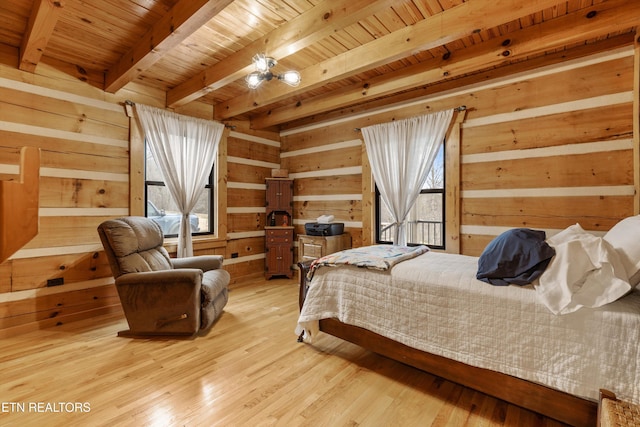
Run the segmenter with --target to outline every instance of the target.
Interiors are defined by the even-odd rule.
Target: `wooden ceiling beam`
[[[29,19],[25,35],[22,41],[20,50],[19,69],[33,73],[42,56],[57,23],[60,12],[64,6],[64,0],[34,0],[33,9]]]
[[[444,98],[450,95],[455,98],[462,88],[463,94],[457,97],[461,101],[460,105],[464,105],[467,97],[472,103],[473,93],[466,91],[476,87],[483,87],[489,82],[496,82],[503,79],[508,82],[513,75],[533,71],[542,67],[561,64],[571,60],[597,54],[604,54],[616,49],[632,45],[634,33],[625,33],[599,41],[592,44],[582,44],[567,50],[558,50],[547,55],[509,64],[508,66],[493,68],[480,72],[455,79],[441,81],[432,85],[420,87],[363,103],[321,113],[286,123],[281,127],[281,131],[343,119],[348,116],[353,117],[374,116],[380,112],[412,105],[421,100],[428,104],[427,110],[423,110],[424,105],[415,109],[417,115],[420,111],[435,111],[451,107]],[[473,105],[467,104],[467,108],[474,109]]]
[[[308,99],[296,104],[275,109],[252,118],[252,128],[261,129],[363,102],[402,91],[432,84],[499,66],[516,59],[524,58],[567,45],[617,32],[634,26],[640,13],[640,2],[630,6],[626,0],[612,0],[565,15],[467,48],[452,52],[447,58],[437,58],[427,61],[325,94]]]
[[[105,81],[105,91],[112,93],[116,92],[160,59],[165,53],[179,44],[208,22],[234,0],[182,0],[150,28],[140,41],[135,44],[128,52],[124,54],[116,64],[106,72]]]
[[[395,2],[392,0],[326,0],[311,9],[253,42],[246,47],[200,73],[171,90],[167,94],[167,106],[173,108],[180,106],[199,98],[244,76],[253,70],[252,59],[255,54],[263,52],[279,60],[295,53],[330,35],[336,31],[390,7]]]
[[[432,49],[480,32],[556,6],[558,0],[533,0],[525,2],[518,0],[494,0],[490,4],[471,0],[420,21],[413,25],[401,29],[305,69],[300,72],[302,81],[298,87],[290,87],[283,84],[262,85],[259,90],[216,105],[215,114],[216,119],[227,119],[247,112],[258,107],[265,106],[291,97],[299,93],[323,86],[327,83],[348,77],[358,73],[411,55],[424,50]]]

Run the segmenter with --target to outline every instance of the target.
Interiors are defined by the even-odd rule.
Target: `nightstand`
[[[347,232],[340,235],[330,236],[319,236],[299,235],[298,240],[299,244],[298,248],[299,258],[299,262],[316,259],[332,253],[351,248],[351,236]]]

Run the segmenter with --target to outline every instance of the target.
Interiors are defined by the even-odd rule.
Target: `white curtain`
[[[165,184],[182,215],[178,241],[177,257],[193,256],[193,250],[189,217],[192,210],[204,190],[215,160],[224,128],[223,124],[217,122],[180,115],[172,112],[143,105],[135,105],[150,150],[162,173]]]
[[[454,109],[427,115],[364,127],[362,131],[373,175],[382,199],[392,216],[396,226],[393,244],[405,246],[407,242],[406,229],[406,219],[424,184],[451,121]]]

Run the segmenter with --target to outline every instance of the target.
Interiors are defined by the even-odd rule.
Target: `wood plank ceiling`
[[[39,62],[57,67],[113,94],[133,81],[166,92],[167,108],[176,107],[198,99],[214,105],[216,120],[250,119],[254,128],[273,127],[382,99],[403,92],[417,90],[561,50],[614,38],[632,39],[640,12],[640,2],[624,0],[176,0],[3,0],[0,4],[0,44],[18,51],[20,70],[35,72]],[[255,90],[248,89],[243,78],[253,70],[250,59],[258,52],[264,52],[279,61],[273,71],[298,70],[303,80],[297,88],[276,81],[266,82]]]

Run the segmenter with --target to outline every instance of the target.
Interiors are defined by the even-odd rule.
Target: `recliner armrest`
[[[179,258],[171,258],[170,260],[174,268],[174,269],[189,268],[196,268],[205,271],[213,270],[221,268],[223,264],[223,255],[200,255],[198,256]]]
[[[115,281],[116,286],[131,286],[162,285],[182,283],[192,283],[198,286],[198,290],[201,285],[203,274],[203,270],[196,268],[182,268],[178,270],[164,270],[130,273],[118,277]]]

